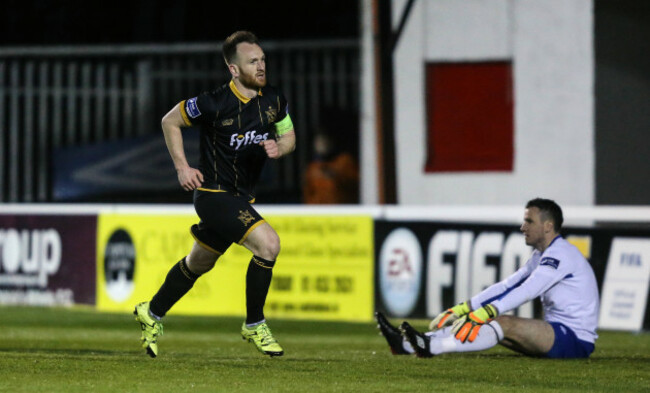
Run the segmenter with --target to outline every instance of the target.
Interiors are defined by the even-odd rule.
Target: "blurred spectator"
[[[305,173],[303,192],[304,202],[308,204],[353,204],[358,203],[359,193],[359,173],[357,161],[350,152],[343,150],[332,134],[321,128],[314,137],[314,160],[309,164]]]

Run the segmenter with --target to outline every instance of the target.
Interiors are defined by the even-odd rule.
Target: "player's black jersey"
[[[288,108],[286,99],[279,90],[268,85],[260,89],[256,97],[249,99],[241,94],[232,81],[210,92],[205,92],[196,97],[182,101],[180,105],[181,113],[185,122],[189,126],[195,125],[200,127],[200,162],[199,169],[205,177],[201,189],[230,191],[254,199],[254,188],[267,157],[264,148],[259,145],[261,141],[276,138],[284,133],[282,129],[276,132],[276,125],[288,116]]]

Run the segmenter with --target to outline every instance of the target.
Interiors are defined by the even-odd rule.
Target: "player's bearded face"
[[[543,245],[545,237],[544,236],[544,226],[540,212],[537,207],[532,207],[525,210],[524,217],[524,222],[520,229],[524,235],[526,244],[537,248]]]
[[[237,46],[237,63],[239,70],[239,74],[238,78],[244,87],[256,89],[266,86],[266,76],[265,55],[261,48],[257,44],[242,43]]]

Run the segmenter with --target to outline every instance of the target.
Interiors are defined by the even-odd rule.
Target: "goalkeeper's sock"
[[[171,307],[191,289],[199,276],[188,269],[186,262],[186,258],[184,257],[170,269],[163,284],[158,291],[153,297],[150,303],[150,312],[159,318],[164,317]]]
[[[464,343],[455,338],[453,334],[442,335],[442,337],[432,337],[430,344],[430,352],[435,355],[453,352],[469,352],[485,350],[493,347],[499,343],[504,337],[503,330],[497,321],[491,321],[490,323],[482,325],[476,338],[472,343],[468,341]]]
[[[425,333],[424,334],[432,340],[441,339],[450,336],[454,337],[451,331],[452,327],[449,326],[442,329],[434,331],[430,331]],[[408,340],[404,339],[402,342],[402,346],[405,351],[410,354],[414,354],[415,350],[411,344]]]
[[[425,335],[431,339],[440,339],[444,338],[448,336],[453,336],[452,330],[452,326],[448,326],[444,328],[434,331],[430,331],[425,333]]]
[[[409,354],[414,354],[415,352],[414,348],[413,347],[410,343],[409,341],[404,339],[403,341],[402,339],[402,346],[405,351]]]

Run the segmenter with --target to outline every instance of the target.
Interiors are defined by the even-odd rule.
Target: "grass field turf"
[[[239,337],[241,318],[191,317],[169,315],[166,319],[164,335],[159,342],[160,354],[156,359],[149,358],[139,347],[139,327],[130,314],[106,314],[87,309],[0,307],[0,392],[418,392],[424,391],[469,392],[650,392],[650,334],[634,334],[618,332],[601,332],[592,359],[563,361],[527,358],[499,347],[483,353],[447,355],[429,359],[392,355],[373,323],[362,324],[292,321],[269,321],[274,334],[285,348],[285,356],[271,359],[263,356]],[[414,321],[414,327],[424,328],[427,321]]]

